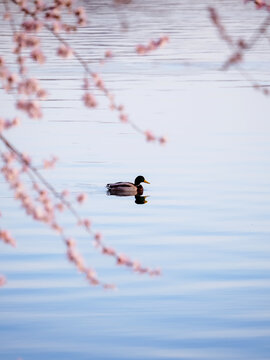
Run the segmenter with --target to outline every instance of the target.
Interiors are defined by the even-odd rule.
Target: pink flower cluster
[[[5,64],[4,58],[2,57],[0,57],[0,79],[2,83],[3,87],[7,92],[15,89],[16,86],[19,78],[18,79],[18,75],[15,73],[11,73]]]
[[[82,204],[82,203],[86,201],[87,197],[87,194],[83,193],[82,193],[78,195],[77,198],[77,202]]]
[[[92,285],[101,285],[106,288],[109,286],[113,287],[113,285],[107,284],[103,284],[98,278],[96,273],[94,269],[85,266],[84,261],[82,257],[78,252],[76,248],[76,244],[75,240],[71,238],[66,238],[65,241],[67,248],[67,255],[69,260],[73,263],[74,263],[77,269],[85,274],[87,279],[90,283]]]
[[[24,21],[23,20],[22,26],[21,24],[23,30],[27,32],[40,32],[43,27],[43,23],[39,20],[32,19],[28,19]]]
[[[111,50],[107,50],[104,54],[104,57],[100,60],[100,64],[102,64],[102,65],[107,61],[112,58],[113,58],[113,54]]]
[[[43,163],[43,168],[46,169],[50,169],[54,168],[56,163],[58,160],[58,158],[54,156],[52,158],[48,160],[44,160]]]
[[[160,144],[165,144],[167,142],[167,138],[164,136],[160,137],[156,137],[151,131],[147,130],[148,131],[145,131],[146,140],[150,142],[153,141],[159,141]]]
[[[20,177],[21,174],[28,171],[31,160],[25,155],[21,160],[24,165],[21,170],[13,165],[16,158],[12,152],[2,154],[2,159],[5,164],[1,169],[1,172],[13,191],[14,191],[14,196],[21,204],[26,213],[31,216],[35,220],[40,221],[46,223],[52,227],[53,229],[57,230],[56,222],[54,212],[54,207],[52,202],[48,195],[47,191],[40,189],[38,185],[34,183],[33,189],[37,192],[38,196],[35,201],[28,192]]]
[[[83,96],[83,99],[85,106],[92,108],[96,107],[98,104],[94,96],[90,92],[86,92]]]
[[[26,112],[29,117],[34,119],[38,119],[42,117],[42,113],[39,102],[38,102],[34,100],[26,100],[20,99],[22,100],[18,100],[16,105],[18,109]]]
[[[64,58],[68,58],[72,57],[73,53],[72,49],[69,47],[63,44],[62,44],[58,47],[57,51],[57,55],[60,57]]]
[[[15,240],[7,230],[0,230],[0,239],[6,243],[7,244],[9,244],[14,247],[16,246],[16,242]]]
[[[18,92],[19,94],[23,94],[29,96],[31,95],[35,95],[39,98],[46,98],[47,93],[46,92],[45,90],[40,87],[39,81],[35,78],[29,78],[24,80],[23,80],[18,83]]]
[[[22,48],[31,48],[36,47],[40,45],[40,40],[37,36],[33,35],[30,35],[24,32],[17,32],[14,36],[14,40],[17,45],[14,50],[15,55],[16,54],[18,54],[21,52]]]
[[[74,10],[74,15],[75,15],[77,19],[77,23],[79,26],[83,26],[86,25],[86,16],[85,9],[83,7],[79,7]]]
[[[147,45],[138,45],[136,48],[136,52],[140,55],[144,55],[161,47],[165,45],[169,41],[169,37],[167,36],[163,36],[157,40],[153,40]]]
[[[2,118],[0,118],[0,133],[1,133],[5,130],[7,130],[13,127],[15,127],[19,125],[20,123],[20,119],[17,117],[13,118],[15,119],[10,120],[6,120]]]
[[[34,48],[30,54],[31,59],[38,63],[41,64],[45,63],[46,59],[45,55],[44,54],[40,48],[35,48],[35,50]]]

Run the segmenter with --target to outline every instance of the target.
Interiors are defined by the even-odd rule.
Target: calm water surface
[[[236,71],[221,73],[218,69],[229,53],[208,20],[206,8],[210,2],[158,1],[138,1],[117,10],[104,1],[85,2],[91,23],[73,38],[72,43],[97,71],[102,70],[104,78],[119,100],[124,103],[134,121],[143,128],[169,137],[166,147],[147,143],[128,126],[119,123],[115,114],[107,110],[107,101],[98,94],[99,110],[89,111],[81,105],[81,80],[83,73],[74,60],[62,61],[53,56],[57,45],[44,33],[44,44],[49,61],[43,69],[33,67],[33,72],[50,92],[50,99],[44,103],[44,119],[39,122],[25,120],[24,125],[8,135],[20,149],[34,153],[36,164],[50,154],[56,154],[60,159],[57,169],[43,174],[60,190],[69,188],[75,197],[81,191],[88,193],[89,201],[79,209],[83,215],[92,217],[94,228],[102,231],[108,244],[150,266],[163,268],[163,275],[159,278],[140,277],[114,265],[114,261],[98,254],[85,234],[80,232],[69,215],[63,216],[63,223],[73,236],[77,236],[80,248],[89,263],[97,269],[101,278],[116,283],[119,289],[113,293],[90,287],[67,260],[60,239],[44,226],[33,223],[23,215],[4,182],[0,178],[1,226],[10,228],[19,243],[15,250],[0,243],[0,272],[7,276],[8,284],[0,290],[0,360],[48,360],[167,359],[270,360],[270,220],[270,123],[269,119],[270,99],[254,91]],[[234,1],[220,1],[217,6],[233,37],[247,36],[263,19],[263,13]],[[140,173],[152,184],[144,186],[148,202],[143,205],[136,204],[133,197],[106,196],[105,183],[122,180],[132,181]],[[263,39],[247,57],[245,67],[254,78],[269,84],[269,43]],[[161,35],[168,34],[171,40],[167,47],[145,57],[137,57],[134,50],[136,44]],[[8,53],[10,27],[1,20],[0,53]],[[1,93],[1,116],[13,116],[12,99]],[[115,54],[115,59],[102,67],[97,62],[109,47]],[[128,24],[128,31],[124,31],[122,23]]]

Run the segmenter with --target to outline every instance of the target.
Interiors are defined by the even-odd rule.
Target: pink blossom
[[[75,240],[71,238],[67,238],[65,241],[67,246],[70,248],[77,246],[76,245],[76,244]]]
[[[141,264],[137,261],[133,261],[133,270],[135,271],[139,271],[139,270],[141,266]]]
[[[3,153],[2,154],[2,158],[4,162],[8,165],[9,165],[13,162],[15,158],[15,154],[11,151]]]
[[[97,278],[89,277],[88,278],[89,282],[93,285],[99,285],[99,280]]]
[[[105,53],[105,58],[112,58],[113,56],[113,54],[111,50],[107,50]]]
[[[91,93],[87,92],[86,92],[83,97],[83,99],[85,106],[90,107],[95,107],[97,106],[97,102],[95,98]]]
[[[128,116],[125,114],[122,113],[119,115],[120,121],[125,123],[128,122]]]
[[[102,249],[102,253],[107,255],[114,256],[116,255],[116,253],[114,249],[113,248],[105,247],[105,245]]]
[[[77,27],[75,26],[62,23],[61,24],[61,29],[62,29],[66,32],[68,33],[73,32],[77,30]]]
[[[87,198],[87,194],[83,193],[82,193],[77,196],[77,200],[79,203],[83,203]]]
[[[17,108],[24,111],[28,114],[28,116],[32,118],[37,119],[42,117],[42,112],[40,106],[40,105],[37,101],[31,100],[22,100],[22,99],[17,101]]]
[[[28,79],[21,81],[18,85],[18,91],[20,94],[31,95],[36,93],[40,88],[40,86],[38,80],[35,78],[28,78]]]
[[[39,99],[43,100],[47,99],[47,97],[48,95],[46,90],[40,88],[37,92],[36,94]]]
[[[36,48],[35,50],[34,48],[30,54],[30,57],[35,61],[40,64],[41,64],[45,63],[46,59],[46,58],[41,49],[40,48]]]
[[[12,121],[12,126],[19,126],[21,122],[19,118],[17,117],[15,117]]]
[[[45,15],[47,19],[53,19],[60,20],[61,18],[61,14],[59,9],[57,8],[55,8],[51,10],[45,13],[47,14]]]
[[[105,86],[103,81],[99,74],[95,73],[92,76],[94,80],[96,87],[97,87],[101,90],[105,90]]]
[[[59,21],[55,21],[54,23],[53,21],[52,27],[52,31],[55,33],[59,33],[61,31],[62,27],[61,23]]]
[[[25,164],[29,166],[31,163],[31,159],[29,155],[25,153],[22,154],[22,159],[24,163]]]
[[[64,210],[64,205],[62,203],[58,203],[56,204],[55,205],[55,209],[56,209],[61,212],[65,211]]]
[[[156,139],[156,138],[151,131],[147,130],[146,132],[145,130],[145,134],[147,141],[155,141]]]
[[[43,10],[45,6],[43,1],[41,0],[35,0],[36,9],[39,10]]]
[[[66,197],[69,195],[69,191],[65,189],[65,190],[62,191],[61,196],[65,198]]]
[[[94,237],[97,242],[100,242],[102,239],[102,234],[98,232],[96,233],[95,233]]]
[[[86,25],[86,16],[84,8],[80,7],[76,9],[75,14],[77,17],[77,22],[79,26],[83,26]]]
[[[49,160],[44,160],[43,163],[43,168],[46,169],[54,168],[55,165],[58,160],[58,158],[54,156]]]
[[[143,55],[147,53],[147,48],[143,45],[137,45],[136,50],[136,51],[139,55]]]
[[[151,40],[148,45],[139,45],[136,47],[136,51],[139,55],[143,55],[148,53],[149,52],[157,49],[163,46],[169,41],[169,37],[168,36],[164,36],[156,40]]]
[[[8,91],[14,88],[16,84],[17,83],[19,78],[17,74],[15,73],[11,73],[5,68],[1,68],[0,75],[1,79],[2,77],[4,81],[5,79],[4,87],[6,91]]]
[[[56,232],[61,233],[62,233],[63,230],[61,226],[55,222],[54,222],[51,224],[52,230],[53,228]]]
[[[86,24],[86,16],[85,9],[82,7],[77,7],[79,8],[75,9],[74,13],[77,18],[77,21],[78,25],[82,26]]]
[[[0,230],[0,239],[1,239],[7,244],[9,244],[14,247],[16,246],[16,242],[15,240],[10,234],[7,230]]]
[[[130,262],[129,261],[128,257],[124,254],[119,254],[117,257],[117,264],[120,265],[126,265]]]
[[[7,130],[11,128],[12,127],[18,126],[20,123],[20,122],[19,118],[15,118],[12,120],[5,120],[2,118],[0,118],[0,134],[3,130]]]
[[[42,22],[37,20],[31,19],[27,19],[29,20],[25,20],[22,24],[22,28],[27,32],[37,32],[41,30],[43,26]]]
[[[167,142],[167,138],[164,136],[163,136],[159,138],[159,142],[162,144],[165,144]]]
[[[14,50],[15,53],[19,53],[21,49],[19,48],[24,47],[34,47],[39,45],[40,43],[40,39],[36,36],[31,35],[24,33],[21,32],[20,34],[19,32],[14,35],[14,40],[17,44],[19,47]]]
[[[85,228],[89,230],[91,226],[91,221],[88,219],[83,219],[79,221],[79,225],[81,225],[85,227]]]
[[[72,49],[69,47],[63,44],[57,49],[57,55],[63,58],[70,58],[73,54]]]
[[[85,9],[82,7],[78,7],[78,8],[74,10],[74,14],[77,16],[85,16]]]
[[[93,279],[97,277],[97,275],[95,271],[93,269],[89,268],[86,270],[86,275],[88,279]]]
[[[80,272],[81,271],[85,271],[85,268],[83,259],[80,254],[76,251],[74,247],[69,247],[67,251],[67,255],[70,261],[74,263]]]

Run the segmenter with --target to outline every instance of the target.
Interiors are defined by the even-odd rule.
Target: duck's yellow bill
[[[150,184],[148,181],[144,180],[144,183]]]

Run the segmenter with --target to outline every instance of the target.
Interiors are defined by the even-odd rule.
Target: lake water
[[[61,220],[70,234],[77,237],[80,248],[90,265],[96,268],[101,278],[118,286],[117,291],[106,291],[89,285],[67,260],[61,239],[44,226],[33,222],[23,214],[4,182],[0,178],[1,227],[10,229],[18,244],[16,250],[0,243],[0,273],[7,277],[8,284],[0,290],[0,360],[49,360],[166,359],[270,360],[270,155],[270,99],[255,91],[237,71],[220,72],[219,68],[229,54],[228,48],[219,38],[209,20],[206,8],[212,2],[156,1],[132,1],[128,6],[112,7],[110,1],[84,2],[91,22],[72,38],[71,42],[95,71],[102,71],[105,80],[137,125],[169,138],[165,147],[147,142],[129,126],[118,122],[116,114],[107,109],[107,100],[98,94],[99,108],[91,111],[83,107],[81,84],[83,72],[75,60],[62,61],[54,56],[57,43],[44,33],[45,52],[50,58],[43,68],[33,67],[32,72],[41,79],[51,95],[44,105],[44,118],[40,121],[25,120],[22,126],[7,134],[17,147],[32,154],[36,164],[53,153],[59,157],[57,169],[42,172],[59,190],[69,188],[73,196],[83,191],[88,194],[88,203],[77,207],[82,215],[91,217],[94,229],[103,232],[106,243],[152,267],[161,267],[163,276],[154,278],[136,274],[115,265],[115,261],[98,253],[85,233],[79,231],[70,215],[66,214]],[[239,1],[214,2],[232,36],[249,38],[253,29],[263,21],[265,14]],[[244,66],[250,75],[268,85],[270,80],[269,42],[263,37],[256,47],[247,54]],[[105,186],[108,182],[131,181],[141,173],[151,184],[145,185],[146,204],[137,205],[132,197],[107,196]],[[170,36],[170,43],[163,48],[140,58],[134,51],[136,44],[160,37],[163,33]],[[0,53],[6,54],[11,46],[9,42],[10,27],[1,20]],[[1,116],[13,116],[13,100],[0,92]],[[112,50],[116,57],[102,67],[97,63],[107,49]],[[15,60],[9,55],[11,65]]]

